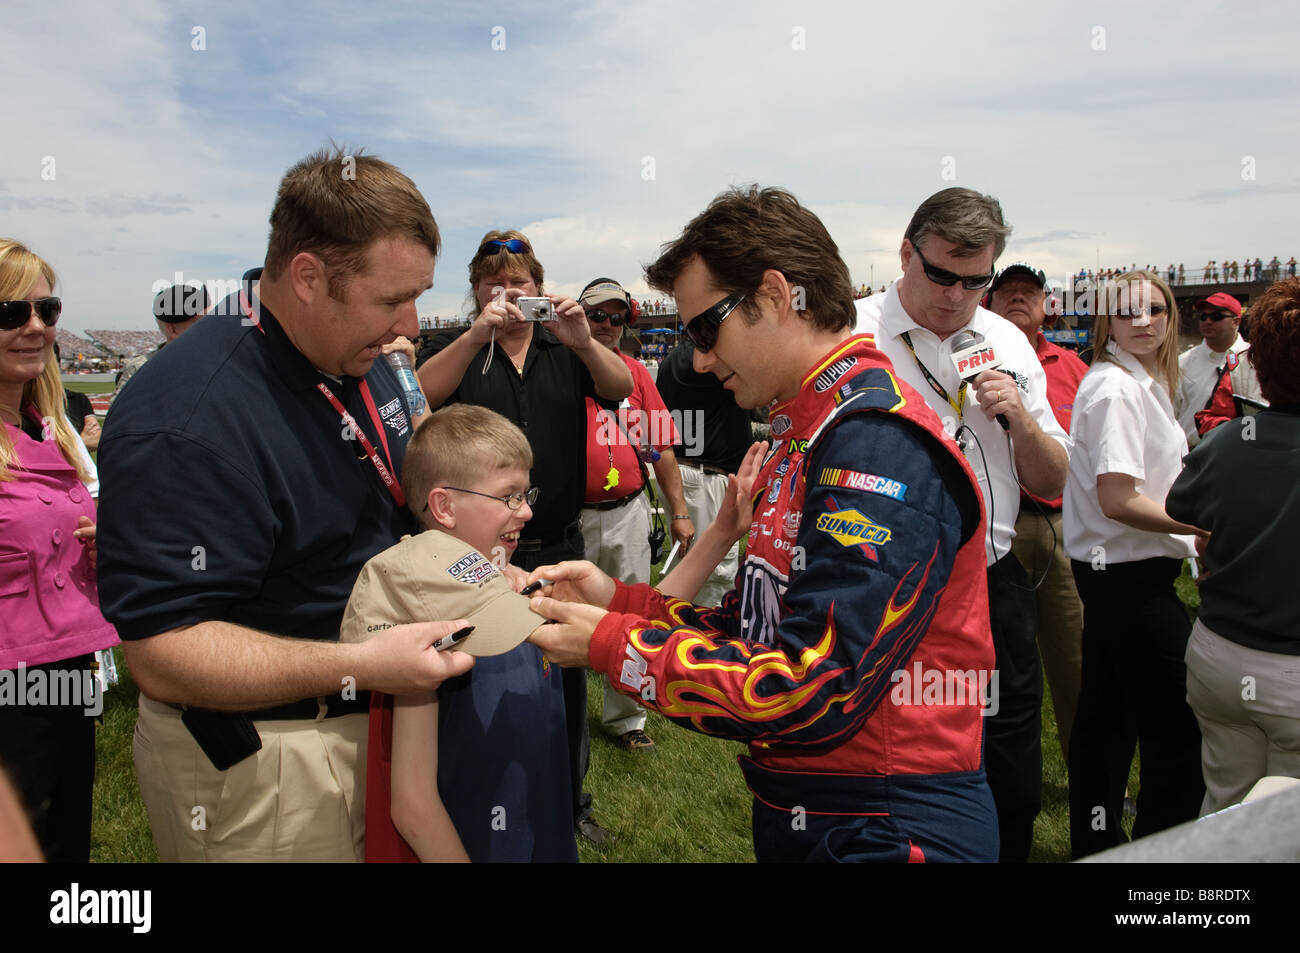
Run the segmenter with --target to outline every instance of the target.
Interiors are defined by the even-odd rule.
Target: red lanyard
[[[391,455],[383,427],[367,381],[362,379],[359,386],[360,393],[383,446],[388,465],[384,461],[356,421],[325,383],[317,382],[317,388],[339,414],[344,423],[359,442],[389,492],[399,507],[406,505],[406,499],[400,485],[391,471]],[[264,337],[266,333],[258,317],[254,314],[242,287],[240,293],[241,307],[247,317]]]

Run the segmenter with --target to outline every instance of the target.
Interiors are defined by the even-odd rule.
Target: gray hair
[[[1000,204],[994,197],[968,189],[955,187],[942,190],[929,197],[917,208],[904,235],[915,247],[922,248],[928,236],[935,235],[958,246],[954,254],[958,257],[972,256],[990,244],[994,246],[993,260],[997,260],[1003,251],[1012,228],[1004,223]]]

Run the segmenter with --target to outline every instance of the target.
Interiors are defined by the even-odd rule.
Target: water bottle
[[[394,351],[385,355],[387,361],[397,375],[413,417],[418,416],[423,412],[426,406],[426,401],[425,397],[420,389],[409,358],[405,352],[399,351]]]

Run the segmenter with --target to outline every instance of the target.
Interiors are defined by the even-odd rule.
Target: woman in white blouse
[[[1072,849],[1076,858],[1125,842],[1119,819],[1136,741],[1141,743],[1141,781],[1133,836],[1141,836],[1196,818],[1203,794],[1198,723],[1186,702],[1185,652],[1192,623],[1173,588],[1184,558],[1193,555],[1197,528],[1173,520],[1164,512],[1164,501],[1189,448],[1176,419],[1171,402],[1178,382],[1176,305],[1168,286],[1152,273],[1130,271],[1102,290],[1094,328],[1094,360],[1076,395],[1072,419],[1073,447],[1064,498],[1065,545],[1084,607],[1083,662],[1080,700],[1073,728],[1069,765]]]

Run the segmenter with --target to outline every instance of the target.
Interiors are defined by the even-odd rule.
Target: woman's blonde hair
[[[1102,286],[1098,293],[1097,316],[1094,326],[1093,364],[1105,360],[1117,363],[1107,352],[1106,345],[1114,337],[1110,326],[1116,315],[1129,313],[1132,307],[1134,289],[1147,281],[1164,296],[1168,311],[1165,336],[1157,352],[1157,377],[1167,388],[1171,402],[1175,400],[1176,391],[1179,379],[1178,350],[1179,318],[1174,296],[1166,283],[1155,274],[1143,271],[1130,271]]]
[[[57,359],[51,347],[44,369],[37,377],[23,384],[20,414],[30,405],[34,405],[47,429],[52,429],[55,440],[64,458],[77,472],[79,480],[87,480],[90,476],[83,468],[81,454],[77,448],[80,438],[67,419],[65,411],[66,400]],[[43,277],[53,291],[57,278],[51,266],[20,243],[9,239],[0,239],[0,300],[18,300],[28,295],[38,279]],[[15,452],[7,430],[0,427],[0,483],[16,479],[10,470],[15,463]]]

